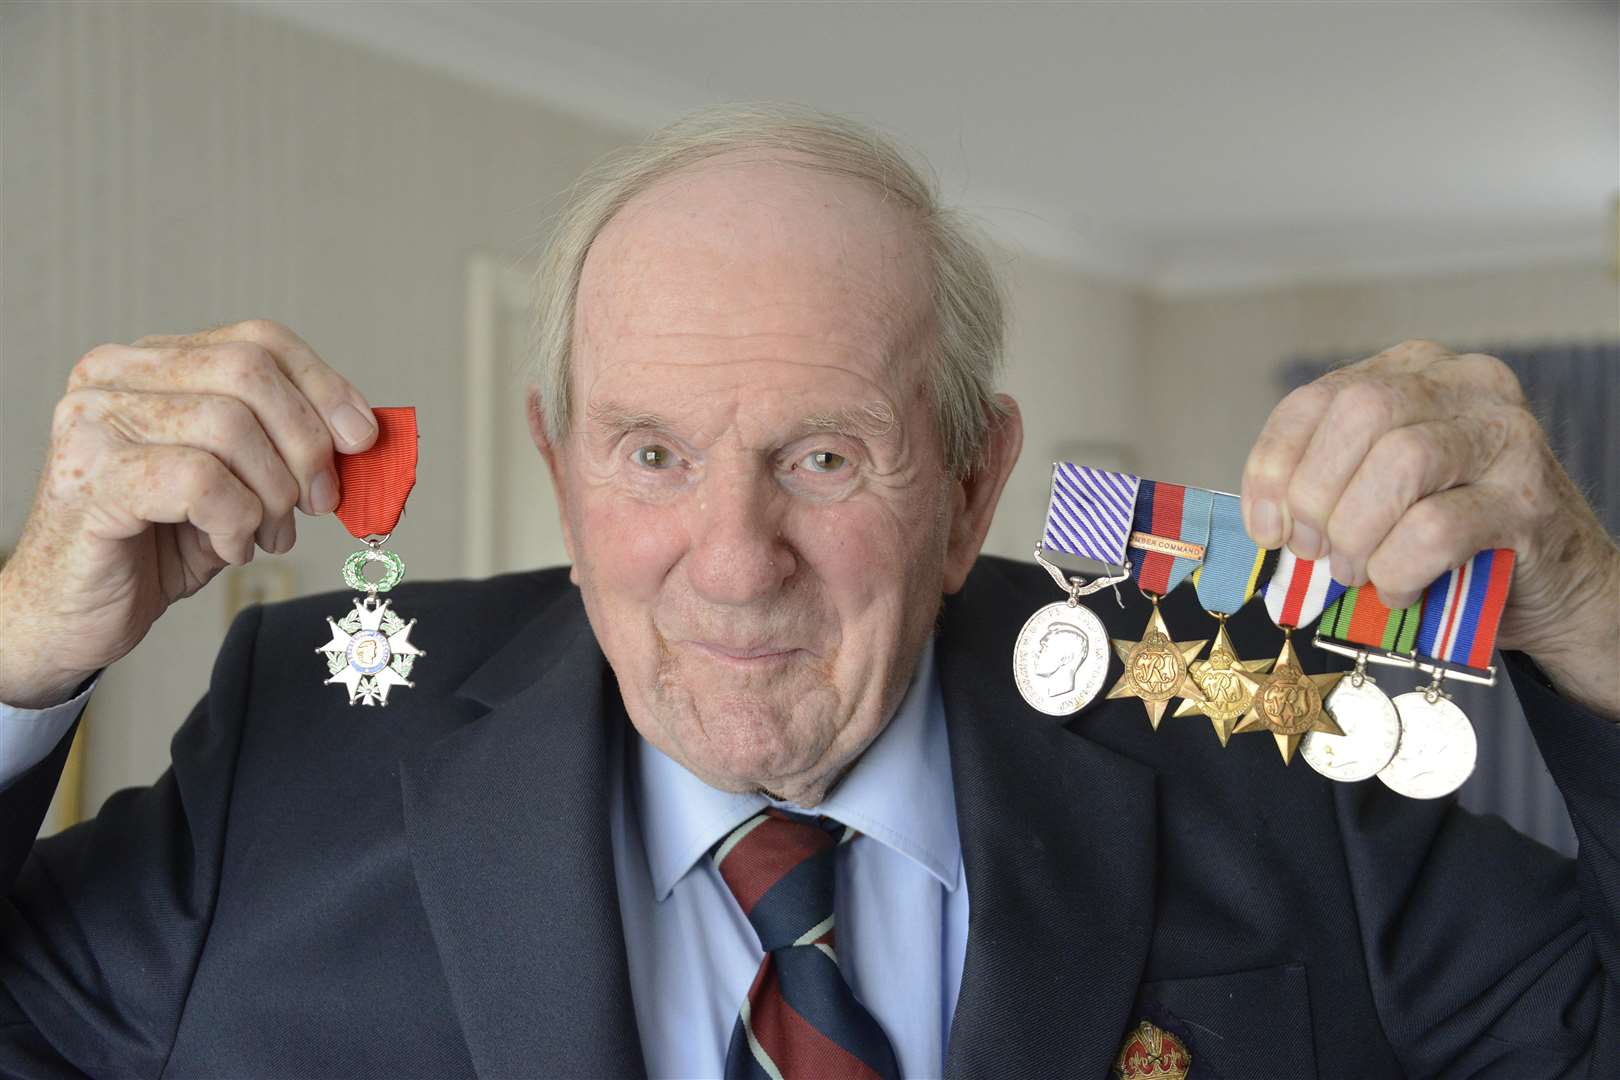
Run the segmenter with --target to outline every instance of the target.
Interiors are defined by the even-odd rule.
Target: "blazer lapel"
[[[969,591],[949,605],[940,644],[940,676],[950,740],[961,844],[970,898],[969,941],[950,1039],[947,1072],[952,1077],[1106,1075],[1130,1016],[1144,967],[1154,916],[1155,783],[1153,771],[1068,729],[1033,717],[1015,695],[1005,650],[1025,612],[1009,612],[1005,593],[977,602]]]
[[[486,1076],[553,1075],[619,1076],[644,1073],[632,1006],[610,845],[609,809],[611,739],[603,696],[609,676],[576,592],[570,590],[468,679],[457,694],[492,706],[489,713],[402,762],[405,827],[418,885],[476,1070]]]

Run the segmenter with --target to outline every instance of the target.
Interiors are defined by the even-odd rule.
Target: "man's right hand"
[[[295,541],[294,509],[325,515],[337,505],[339,494],[333,452],[356,453],[375,442],[377,428],[365,398],[291,330],[272,321],[254,320],[189,335],[145,337],[131,345],[100,345],[78,361],[54,413],[47,462],[17,549],[0,574],[0,703],[34,709],[64,701],[86,677],[130,652],[170,604],[197,591],[226,565],[251,562],[255,545],[271,553],[287,552]]]

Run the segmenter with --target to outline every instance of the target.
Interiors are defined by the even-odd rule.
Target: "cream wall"
[[[1614,340],[1620,333],[1620,294],[1612,268],[1604,265],[1553,265],[1484,273],[1382,279],[1377,282],[1309,285],[1213,295],[1160,297],[1149,302],[1141,365],[1145,390],[1140,459],[1145,475],[1237,492],[1246,453],[1280,394],[1276,377],[1279,364],[1288,358],[1368,355],[1406,338],[1427,338],[1460,347],[1536,342]]]

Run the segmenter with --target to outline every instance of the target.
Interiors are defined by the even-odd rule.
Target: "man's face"
[[[798,167],[721,159],[664,181],[627,205],[599,235],[586,260],[577,300],[571,432],[548,452],[561,501],[565,532],[591,624],[618,679],[629,716],[643,737],[713,786],[734,790],[764,789],[812,805],[879,733],[909,680],[944,591],[958,587],[984,532],[964,515],[971,488],[948,477],[925,386],[930,307],[928,269],[913,224],[863,185]]]

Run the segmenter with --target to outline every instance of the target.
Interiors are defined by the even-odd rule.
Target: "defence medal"
[[[1273,660],[1240,660],[1226,630],[1226,618],[1240,610],[1269,576],[1276,560],[1275,553],[1262,549],[1249,537],[1243,525],[1238,496],[1214,491],[1209,540],[1202,565],[1192,572],[1192,581],[1203,608],[1218,621],[1217,633],[1206,659],[1192,661],[1189,674],[1205,700],[1183,699],[1172,716],[1207,716],[1221,745],[1225,747],[1237,722],[1249,711],[1258,684],[1250,675],[1271,670]]]
[[[1393,759],[1401,740],[1400,716],[1393,703],[1366,668],[1369,662],[1407,668],[1414,666],[1410,656],[1419,624],[1420,602],[1403,609],[1390,609],[1381,602],[1373,585],[1350,587],[1324,612],[1313,643],[1320,648],[1352,657],[1356,666],[1335,686],[1323,703],[1344,735],[1316,731],[1305,734],[1299,752],[1314,770],[1333,780],[1349,782],[1369,779]]]
[[[1053,464],[1052,485],[1045,529],[1034,556],[1068,598],[1043,606],[1028,618],[1015,643],[1013,662],[1015,683],[1028,704],[1044,714],[1060,716],[1076,713],[1095,697],[1108,671],[1107,631],[1100,619],[1080,602],[1080,597],[1125,580],[1129,569],[1122,565],[1138,483],[1136,476],[1061,462]],[[1065,568],[1093,575],[1093,581],[1066,573]]]
[[[314,651],[324,656],[329,676],[324,683],[344,685],[350,705],[387,706],[389,690],[396,686],[414,687],[409,678],[415,661],[426,654],[408,640],[416,620],[405,620],[378,596],[391,590],[403,580],[405,565],[399,555],[382,547],[396,527],[415,480],[418,441],[414,407],[374,408],[379,431],[375,445],[360,454],[336,456],[342,498],[335,512],[350,533],[367,546],[346,558],[341,572],[346,585],[365,595],[354,599],[352,609],[340,619],[327,618],[331,639]],[[379,577],[369,578],[365,572],[374,565],[380,569]]]
[[[1477,739],[1466,716],[1441,687],[1444,678],[1495,685],[1495,669],[1490,662],[1511,579],[1515,553],[1507,549],[1480,551],[1468,562],[1437,579],[1425,590],[1413,664],[1433,677],[1427,687],[1400,695],[1393,700],[1402,724],[1402,742],[1391,762],[1376,775],[1391,789],[1412,798],[1429,799],[1451,794],[1470,776],[1477,758]]]
[[[1180,696],[1201,704],[1205,698],[1190,674],[1190,664],[1209,640],[1174,642],[1159,610],[1159,600],[1188,577],[1202,561],[1209,536],[1212,492],[1175,484],[1141,480],[1129,545],[1135,551],[1130,572],[1153,607],[1141,640],[1115,639],[1113,645],[1124,666],[1124,673],[1107,695],[1109,699],[1135,697],[1143,701],[1151,725],[1156,731],[1171,698]]]
[[[1288,549],[1280,550],[1276,571],[1263,590],[1267,612],[1284,633],[1284,643],[1271,673],[1260,677],[1251,708],[1233,732],[1238,733],[1261,730],[1272,732],[1285,764],[1289,763],[1303,736],[1313,731],[1344,734],[1323,706],[1323,697],[1343,676],[1342,671],[1310,676],[1303,672],[1292,644],[1292,630],[1315,619],[1327,604],[1345,590],[1343,586],[1332,581],[1325,561],[1297,559]]]

